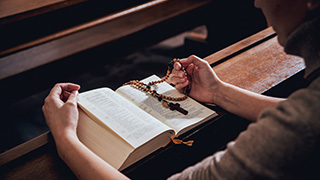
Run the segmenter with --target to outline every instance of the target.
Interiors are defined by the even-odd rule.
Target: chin
[[[282,46],[284,47],[286,41],[285,38],[283,38],[281,31],[280,34],[278,30],[276,30],[278,29],[273,26],[271,26],[273,29],[277,34],[278,43]]]
[[[281,38],[279,35],[277,36],[278,42],[283,48],[285,46],[286,42],[285,38]]]

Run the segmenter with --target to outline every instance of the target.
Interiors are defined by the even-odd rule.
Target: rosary
[[[157,84],[162,83],[168,79],[172,71],[174,63],[176,62],[180,62],[180,60],[178,59],[173,59],[168,65],[168,69],[166,75],[160,80],[156,81],[152,81],[147,84],[144,83],[138,80],[134,80],[124,83],[123,86],[126,85],[131,85],[140,90],[150,94],[152,96],[158,99],[158,101],[160,101],[165,108],[168,108],[173,111],[174,110],[176,110],[181,113],[185,115],[189,114],[188,113],[188,111],[182,108],[181,108],[179,103],[175,103],[169,102],[166,100],[173,101],[182,101],[186,99],[189,96],[185,95],[181,97],[174,97],[168,96],[161,94],[157,93],[157,90],[152,90],[151,86]],[[190,90],[189,90],[188,86],[185,92],[188,94]],[[185,72],[186,72],[184,68],[182,66],[181,70]]]

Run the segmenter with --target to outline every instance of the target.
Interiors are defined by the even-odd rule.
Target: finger
[[[49,96],[52,95],[50,96],[60,97],[64,91],[70,91],[79,90],[80,88],[80,86],[72,83],[59,83],[55,85],[50,92]]]
[[[69,97],[71,93],[68,91],[64,91],[60,97],[61,97],[61,101],[62,99],[65,103]]]
[[[78,91],[80,88],[80,86],[76,84],[70,83],[67,83],[63,84],[62,88],[63,86],[63,90],[68,91]]]
[[[179,78],[181,77],[171,77],[170,79],[170,83],[175,84],[173,85],[177,85],[179,83],[185,83],[183,82],[187,81],[187,77]]]
[[[184,59],[180,59],[179,65],[180,63],[181,67],[187,68],[190,64],[191,63],[187,62],[187,58],[182,58]]]
[[[183,83],[178,83],[175,87],[179,92],[183,92],[183,88],[184,88],[189,85],[189,81],[187,80]]]
[[[185,77],[185,72],[181,71],[182,70],[177,70],[173,69],[172,74],[173,77],[178,77],[182,78]]]
[[[51,91],[54,94],[60,94],[64,91],[72,91],[79,90],[80,88],[80,86],[76,84],[70,83],[59,83],[55,85]]]
[[[199,67],[200,69],[203,68],[207,67],[208,65],[207,61],[204,60],[194,55],[189,56],[188,58],[180,60],[180,61],[183,65],[186,64],[193,64]]]
[[[69,102],[75,104],[77,103],[78,99],[78,95],[79,95],[78,91],[72,91],[69,96],[67,100],[67,102]]]
[[[45,103],[54,105],[55,106],[59,107],[63,105],[63,103],[68,99],[64,97],[68,97],[70,96],[65,93],[66,92],[71,89],[79,89],[80,87],[80,86],[75,84],[69,83],[58,83],[52,88],[48,96],[45,101]]]
[[[186,70],[187,74],[192,75],[194,71],[195,67],[195,65],[194,64],[190,64]]]
[[[62,92],[63,92],[62,89],[59,84],[56,84],[51,90],[49,94],[49,96],[61,96]]]

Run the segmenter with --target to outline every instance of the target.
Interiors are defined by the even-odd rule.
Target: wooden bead
[[[169,108],[169,106],[167,102],[166,101],[162,101],[162,105],[166,108]]]

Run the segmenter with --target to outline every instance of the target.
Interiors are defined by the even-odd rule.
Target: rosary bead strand
[[[147,84],[144,83],[137,80],[132,80],[123,84],[123,86],[126,85],[132,85],[137,88],[145,92],[151,93],[150,94],[154,97],[156,97],[157,95],[158,98],[165,99],[173,101],[182,101],[188,98],[186,94],[185,96],[176,98],[177,97],[172,97],[160,94],[159,94],[154,90],[152,91],[150,86],[157,84],[162,83],[167,80],[171,73],[173,68],[173,64],[176,62],[180,62],[180,60],[178,59],[173,59],[170,63],[165,77],[164,77],[160,80],[156,81],[152,81]],[[184,68],[181,70],[185,71]]]
[[[185,95],[182,97],[174,97],[168,96],[161,94],[157,93],[157,91],[156,90],[152,90],[151,87],[153,85],[165,82],[169,77],[172,71],[174,63],[176,62],[180,62],[180,60],[178,59],[174,59],[169,63],[167,72],[165,76],[160,80],[156,81],[152,81],[147,84],[137,80],[132,80],[123,84],[123,86],[126,85],[131,85],[140,90],[150,94],[152,96],[158,98],[158,99],[162,104],[165,107],[170,109],[171,110],[176,110],[180,112],[185,115],[189,114],[187,113],[189,112],[181,108],[179,103],[170,103],[165,100],[176,101],[182,101],[186,99],[189,96]],[[182,66],[182,71],[186,72],[184,68]]]

